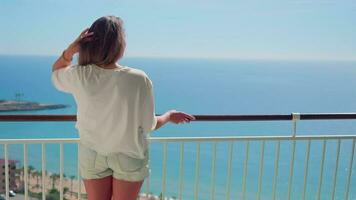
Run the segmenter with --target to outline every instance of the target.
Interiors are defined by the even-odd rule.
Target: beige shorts
[[[79,142],[80,147],[78,152],[81,178],[86,179],[96,179],[105,177],[112,176],[117,179],[121,180],[132,181],[140,181],[145,179],[149,175],[148,158],[149,160],[148,151],[144,154],[146,155],[145,159],[139,159],[128,156],[122,153],[113,153],[106,156],[98,154],[96,151],[80,143]]]

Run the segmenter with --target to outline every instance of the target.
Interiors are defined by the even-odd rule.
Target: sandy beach
[[[77,200],[78,198],[78,194],[79,188],[78,179],[75,179],[71,180],[71,179],[67,177],[63,177],[62,187],[64,188],[68,188],[68,191],[64,194],[64,198],[68,199],[69,200]],[[29,175],[29,177],[28,181],[29,185],[28,188],[30,192],[35,193],[40,193],[42,190],[42,177],[40,176],[35,176]],[[53,181],[51,177],[52,174],[47,174],[45,178],[45,188],[47,192],[51,189],[53,185]],[[138,200],[152,200],[159,199],[159,197],[155,195],[147,195],[143,193],[142,192],[139,196]],[[81,199],[87,199],[86,194],[86,193],[83,181],[81,181]],[[54,184],[54,188],[58,190],[59,190],[59,186],[60,182],[59,177],[55,179]],[[20,179],[17,179],[17,185],[22,186],[23,186],[24,181],[23,180],[23,174]]]
[[[77,199],[78,192],[79,188],[78,180],[76,179],[71,180],[71,179],[67,177],[63,177],[62,187],[65,188],[67,186],[68,190],[64,195],[65,198],[71,200]],[[28,182],[29,183],[28,190],[33,193],[38,193],[42,192],[42,177],[40,176],[29,175]],[[54,180],[54,184],[53,184],[53,180],[51,177],[52,174],[47,174],[45,178],[45,188],[47,192],[51,189],[53,185],[55,189],[59,190],[59,183],[60,185],[59,177]],[[86,199],[86,194],[83,182],[81,180],[81,187],[82,199]],[[18,179],[17,180],[17,185],[19,185],[20,189],[24,185],[23,175],[19,176],[22,178]]]

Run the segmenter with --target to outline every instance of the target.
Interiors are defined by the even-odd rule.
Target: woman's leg
[[[97,179],[83,179],[86,191],[88,196],[88,200],[111,200],[112,196],[112,176],[108,176],[103,178]]]
[[[141,188],[143,181],[133,182],[126,181],[124,180],[120,180],[113,178],[113,200],[136,200]]]

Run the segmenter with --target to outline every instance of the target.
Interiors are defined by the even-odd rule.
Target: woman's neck
[[[106,69],[111,69],[120,68],[121,66],[116,63],[112,64],[103,66],[102,65],[98,67],[100,67]]]

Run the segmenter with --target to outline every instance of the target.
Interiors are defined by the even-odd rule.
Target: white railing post
[[[307,148],[306,153],[305,163],[304,174],[304,182],[303,186],[302,199],[303,200],[305,199],[306,190],[307,186],[307,180],[308,174],[309,164],[310,152],[311,140],[308,140]]]
[[[166,174],[167,168],[166,170],[167,160],[167,144],[165,141],[163,148],[164,148],[163,151],[163,158],[162,175],[162,198],[165,199],[166,191]]]
[[[250,141],[248,140],[246,144],[245,156],[244,167],[243,177],[242,190],[242,199],[245,200],[246,198],[246,182],[248,166],[249,154],[249,149]]]
[[[336,160],[334,173],[333,178],[333,185],[332,189],[333,187],[332,194],[332,200],[334,200],[335,196],[336,183],[337,179],[337,175],[339,164],[340,147],[341,140],[339,138],[337,142],[337,147]]]
[[[42,163],[42,200],[46,200],[46,181],[45,183],[46,177],[46,160],[45,143],[42,143],[41,146],[42,157],[41,155],[42,162],[41,165]]]
[[[345,199],[348,200],[349,198],[349,191],[350,185],[352,174],[353,168],[352,170],[353,162],[354,155],[355,149],[355,143],[356,139],[353,139],[352,146],[352,148],[350,158],[349,166],[348,171],[349,169],[348,173],[349,172],[348,174],[347,183],[345,194]]]
[[[294,138],[297,134],[297,121],[301,120],[300,119],[300,113],[294,113],[290,114],[292,115],[292,124],[293,122],[292,127],[292,135]]]
[[[198,198],[199,190],[199,186],[200,170],[200,143],[199,141],[197,145],[197,149],[196,153],[197,151],[196,163],[195,176],[195,180],[194,195],[194,199],[196,200],[200,199]]]
[[[77,177],[78,187],[77,185],[78,189],[77,198],[79,200],[81,199],[81,188],[82,182],[81,184],[82,180],[81,179],[80,164],[79,154],[80,150],[80,144],[78,141],[77,146],[77,150],[78,154],[77,161]]]
[[[230,198],[231,179],[232,164],[233,152],[233,144],[235,143],[231,142],[230,141],[228,148],[228,163],[227,176],[226,193],[226,199],[229,200]]]
[[[60,143],[60,175],[59,184],[60,196],[60,200],[63,200],[63,174],[64,168],[63,161],[64,163],[63,156],[63,143]]]
[[[295,138],[297,133],[297,121],[300,120],[300,114],[298,113],[292,113],[292,133],[293,141],[292,150],[292,154],[290,164],[290,169],[288,185],[288,200],[290,200],[291,199],[292,191],[293,178],[294,172],[294,168],[295,152],[296,142]]]
[[[326,140],[324,140],[323,143],[322,153],[322,157],[320,167],[319,182],[318,186],[317,199],[320,200],[321,190],[321,189],[323,178],[324,162],[325,158],[326,144]]]
[[[8,200],[9,198],[9,163],[8,158],[9,160],[8,155],[8,144],[4,144],[4,152],[5,156],[4,154],[5,160],[5,188],[6,192],[5,190],[6,199]]]
[[[262,187],[262,181],[264,165],[264,153],[265,145],[265,141],[262,141],[261,148],[260,163],[259,162],[260,167],[259,171],[258,186],[257,199],[260,200]]]
[[[28,155],[27,157],[28,151],[27,144],[23,144],[24,154],[24,164],[23,168],[24,170],[24,188],[25,200],[28,200]]]
[[[276,198],[276,189],[278,177],[279,162],[280,146],[280,141],[277,142],[277,143],[275,159],[274,165],[275,169],[274,170],[273,187],[272,196],[273,200],[277,199]]]
[[[179,175],[179,190],[178,188],[179,192],[179,200],[182,200],[183,185],[184,169],[183,171],[184,167],[184,143],[182,142],[180,146],[180,158]]]
[[[216,155],[217,143],[215,142],[213,143],[212,154],[212,161],[211,178],[211,187],[210,196],[210,200],[214,200],[215,198],[215,184],[216,168]]]
[[[145,188],[145,193],[146,193],[145,195],[147,199],[149,198],[150,188],[150,182],[151,170],[151,166],[150,168],[151,164],[150,162],[151,158],[151,153],[150,151],[151,147],[150,149],[151,144],[149,139],[150,137],[150,133],[147,133],[146,138],[145,138],[147,142],[148,159],[147,163],[148,167],[148,171],[149,171],[147,178],[145,180],[146,185]]]
[[[149,163],[147,163],[148,167],[148,172],[149,170],[147,178],[145,180],[146,184],[145,189],[145,193],[146,193],[145,195],[147,199],[149,197],[150,187],[150,178],[151,174],[150,155],[151,157],[150,152],[148,152],[149,156],[149,158],[147,162]],[[148,151],[150,151],[150,148],[148,148]]]

